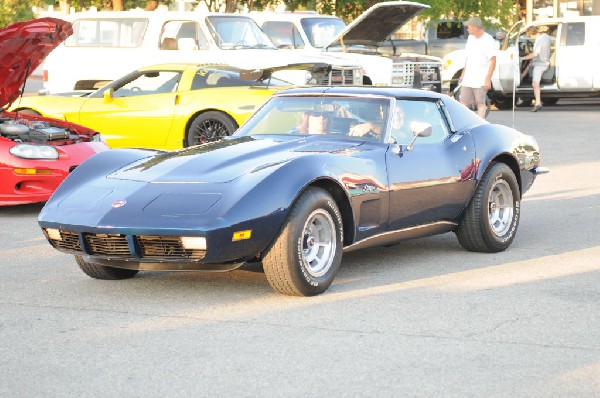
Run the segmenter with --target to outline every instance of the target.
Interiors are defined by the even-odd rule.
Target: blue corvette
[[[522,196],[531,186],[537,175],[549,171],[540,165],[540,153],[535,139],[508,127],[488,123],[448,96],[424,91],[376,87],[313,87],[284,90],[269,99],[235,134],[219,141],[170,152],[140,149],[116,149],[97,154],[76,169],[60,186],[39,214],[39,223],[52,247],[74,255],[78,266],[89,276],[100,279],[123,279],[133,277],[139,271],[176,271],[180,270],[229,271],[251,262],[261,262],[270,285],[282,294],[311,296],[326,291],[340,266],[343,252],[452,231],[466,250],[482,252],[501,252],[513,242],[519,222]]]

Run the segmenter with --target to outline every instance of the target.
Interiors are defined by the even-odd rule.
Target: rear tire
[[[506,164],[493,162],[483,176],[469,205],[462,217],[455,232],[460,244],[467,250],[477,252],[498,252],[503,251],[509,247],[515,237],[520,217],[520,192],[517,180],[512,170]]]
[[[322,189],[313,187],[306,190],[294,203],[278,236],[263,258],[263,268],[268,281],[274,290],[282,294],[300,296],[312,296],[324,292],[331,284],[341,263],[343,243],[343,230],[341,216],[337,206],[330,194]]]
[[[76,255],[75,258],[76,261],[82,271],[89,276],[95,279],[108,280],[117,280],[128,279],[133,277],[139,272],[136,270],[124,269],[105,266],[91,263],[87,262],[80,256]]]
[[[226,136],[230,135],[239,127],[235,121],[228,115],[222,112],[216,111],[210,111],[199,114],[192,122],[186,133],[185,142],[186,146],[200,145],[209,142],[216,141]]]

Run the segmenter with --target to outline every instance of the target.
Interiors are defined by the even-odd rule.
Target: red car
[[[42,18],[24,22],[16,23],[0,30],[0,106],[2,107],[0,115],[0,206],[45,202],[71,171],[89,157],[108,148],[100,139],[100,134],[90,129],[64,121],[26,114],[5,111],[20,95],[26,79],[41,63],[49,53],[73,32],[70,23],[59,19],[49,18]]]

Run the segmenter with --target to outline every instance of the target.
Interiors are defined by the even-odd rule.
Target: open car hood
[[[332,68],[330,64],[324,63],[294,63],[285,65],[254,69],[242,70],[240,72],[240,80],[249,80],[260,81],[269,79],[275,72],[289,70],[305,70],[314,75],[318,75],[329,72]]]
[[[24,22],[18,22],[0,30],[0,74],[2,78],[0,90],[0,108],[9,105],[20,96],[22,88],[28,76],[40,65],[50,52],[72,34],[72,28],[70,23],[57,18],[40,18]]]
[[[346,27],[326,48],[341,45],[374,45],[381,42],[387,38],[398,29],[420,12],[431,7],[427,5],[408,1],[390,1],[388,2],[380,2],[371,7]]]

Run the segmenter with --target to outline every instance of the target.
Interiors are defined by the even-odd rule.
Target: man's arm
[[[490,63],[488,71],[485,82],[485,87],[487,91],[491,90],[492,87],[491,80],[496,64],[496,56],[494,56],[490,58]]]

